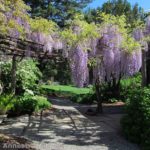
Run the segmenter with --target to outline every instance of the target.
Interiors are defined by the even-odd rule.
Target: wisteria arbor
[[[12,93],[15,93],[16,81],[17,58],[29,57],[41,59],[56,57],[55,56],[54,52],[52,55],[52,50],[55,49],[59,49],[63,46],[58,38],[58,35],[56,31],[57,27],[55,23],[51,21],[49,21],[45,19],[39,18],[35,19],[31,19],[27,11],[29,9],[21,0],[13,1],[8,0],[6,1],[1,1],[0,4],[0,14],[1,18],[0,29],[1,33],[0,38],[0,46],[1,54],[3,55],[7,55],[10,59],[12,56],[12,68],[11,72],[12,76],[12,81],[11,85],[12,89]]]

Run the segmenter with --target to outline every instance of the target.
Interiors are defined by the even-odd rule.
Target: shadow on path
[[[41,120],[40,115],[32,116],[28,128],[25,132],[23,137],[27,138],[33,141],[36,148],[42,150],[100,150],[138,150],[137,146],[126,141],[120,134],[120,119],[123,114],[120,114],[120,109],[118,114],[115,109],[115,113],[111,113],[106,111],[108,109],[105,109],[106,114],[97,116],[89,116],[85,115],[85,112],[90,106],[74,104],[68,100],[64,100],[52,99],[52,102],[55,109],[44,112]],[[0,126],[0,132],[14,135],[19,136],[21,135],[22,131],[28,124],[28,118],[28,116],[21,117],[11,120],[11,124],[6,125],[4,126]],[[122,112],[122,107],[121,110]]]

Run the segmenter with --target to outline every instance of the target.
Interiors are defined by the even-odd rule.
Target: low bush
[[[141,80],[142,76],[141,78],[141,73],[139,73],[134,76],[126,79],[122,79],[120,85],[121,86],[120,93],[120,99],[125,102],[128,97],[128,93],[134,89],[142,87],[141,86],[141,82],[142,78]]]
[[[14,99],[12,95],[0,95],[0,115],[7,114],[5,113],[13,107],[12,99],[13,100]]]
[[[123,117],[121,121],[122,127],[123,132],[127,139],[131,141],[141,145],[142,149],[147,150],[149,150],[150,148],[150,88],[146,88],[142,89],[143,88],[136,88],[138,89],[133,89],[129,92],[128,97],[126,110],[127,114]]]
[[[20,94],[24,93],[25,89],[35,89],[37,81],[42,77],[42,74],[37,66],[38,66],[38,64],[35,60],[28,58],[29,59],[24,59],[20,62],[17,63],[16,80],[17,80],[16,89],[16,94],[20,95]],[[1,76],[1,85],[3,85],[3,92],[5,93],[9,93],[11,90],[11,74],[12,62],[10,61],[5,62],[1,61],[0,60]]]
[[[38,111],[50,108],[51,107],[51,103],[48,101],[46,97],[36,95],[36,96],[33,97],[33,100],[37,101],[37,103],[35,111]]]
[[[37,112],[42,110],[47,109],[51,107],[51,103],[47,100],[48,99],[42,96],[34,95],[34,93],[33,92],[28,90],[28,92],[25,92],[23,96],[18,97],[17,99],[13,101],[13,106],[9,114],[9,116],[18,116],[22,115],[27,114],[31,115],[33,112]]]

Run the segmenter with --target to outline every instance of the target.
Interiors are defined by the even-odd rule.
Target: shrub
[[[12,108],[13,104],[12,103],[12,99],[13,99],[12,95],[1,95],[0,98],[0,115],[6,114],[6,112]]]
[[[140,144],[144,150],[149,150],[150,148],[150,88],[146,88],[142,89],[143,88],[137,88],[139,89],[135,89],[131,90],[129,94],[128,93],[128,98],[126,112],[127,110],[127,115],[125,115],[121,121],[123,132],[128,140]]]
[[[36,110],[37,111],[38,111],[50,108],[51,107],[51,103],[48,101],[46,97],[40,96],[35,96],[34,95],[33,100],[37,101]]]
[[[38,63],[37,62],[33,60],[28,58],[29,59],[24,59],[23,61],[19,63],[17,71],[18,83],[20,82],[20,87],[18,88],[22,87],[24,89],[33,89],[34,87],[35,85],[36,87],[36,83],[42,75],[38,67],[37,68]]]
[[[36,83],[42,75],[40,71],[37,66],[38,65],[37,62],[32,59],[28,59],[30,58],[23,60],[17,64],[17,69],[16,74],[17,84],[16,90],[18,94],[23,93],[25,89],[34,89],[36,85]],[[8,92],[10,91],[11,75],[11,68],[12,66],[11,61],[7,61],[9,62],[0,62],[1,74],[1,81],[4,86],[4,92]]]
[[[23,96],[21,96],[17,97],[17,99],[13,101],[13,108],[11,110],[10,115],[14,116],[18,116],[24,114],[32,114],[35,110],[37,103],[37,101],[33,99],[34,94],[33,96],[31,93],[25,92]]]
[[[25,114],[29,114],[30,116],[33,112],[37,111],[40,111],[44,109],[50,108],[51,104],[47,99],[48,98],[46,98],[42,96],[34,95],[34,93],[32,91],[28,90],[24,93],[24,95],[19,97],[14,101],[13,102],[13,108],[11,109],[10,116],[17,116]]]
[[[124,100],[125,102],[128,97],[128,93],[131,93],[129,92],[136,88],[140,88],[141,86],[141,79],[142,81],[141,77],[141,73],[139,73],[134,76],[126,79],[122,79],[121,82],[120,98],[123,102]]]

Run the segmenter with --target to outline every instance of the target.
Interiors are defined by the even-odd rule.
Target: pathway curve
[[[95,116],[88,116],[84,115],[84,111],[90,106],[82,105],[78,105],[71,102],[67,100],[63,100],[53,99],[52,102],[55,109],[52,111],[45,112],[42,120],[40,120],[40,115],[32,116],[30,122],[28,129],[26,130],[25,126],[27,126],[28,122],[28,117],[26,116],[21,117],[10,120],[5,126],[1,125],[0,128],[0,133],[12,134],[16,136],[22,136],[32,141],[35,148],[39,150],[138,150],[137,146],[128,142],[121,136],[120,131],[120,126],[119,121],[122,116],[121,114],[110,114],[105,113],[105,115]],[[23,133],[24,130],[24,135]]]

